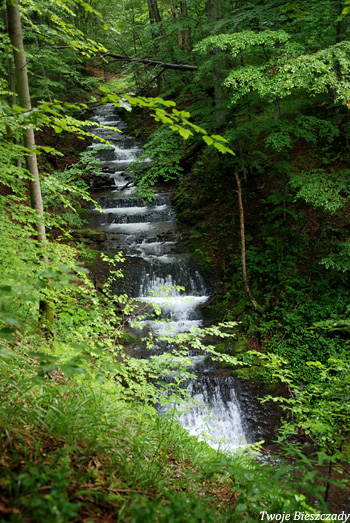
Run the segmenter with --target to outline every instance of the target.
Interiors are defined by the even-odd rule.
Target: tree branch
[[[101,56],[110,57],[116,60],[122,61],[133,62],[139,62],[148,65],[155,66],[159,65],[167,69],[179,70],[184,71],[196,71],[200,68],[198,66],[183,64],[178,64],[166,63],[159,61],[147,59],[145,58],[131,57],[120,55],[110,52],[101,53]]]
[[[244,213],[242,194],[241,181],[239,176],[236,170],[234,173],[237,185],[240,221],[241,247],[241,257],[243,280],[244,286],[248,295],[249,299],[255,310],[262,314],[263,308],[257,303],[252,294],[250,288],[248,284],[247,276],[246,263],[246,255],[245,236]]]

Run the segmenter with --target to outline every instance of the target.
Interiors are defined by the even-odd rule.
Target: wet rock
[[[88,244],[94,243],[99,245],[105,242],[107,238],[105,232],[99,232],[89,229],[80,229],[78,230],[73,230],[71,234],[76,241],[79,241]]]

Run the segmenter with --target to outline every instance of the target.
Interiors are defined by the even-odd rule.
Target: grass
[[[87,279],[73,280],[71,276],[57,290],[55,325],[51,337],[37,325],[35,317],[18,314],[17,330],[9,329],[8,339],[0,339],[0,523],[96,523],[201,522],[206,523],[257,522],[261,510],[278,511],[308,510],[302,497],[295,492],[290,468],[284,466],[275,471],[256,462],[253,457],[241,453],[234,456],[224,455],[190,435],[169,416],[159,416],[152,405],[165,398],[155,384],[164,371],[162,362],[134,359],[124,354],[122,325],[112,301],[98,296]]]
[[[292,486],[293,479],[287,466],[275,471],[256,462],[253,457],[242,454],[231,456],[224,455],[191,436],[172,419],[158,416],[154,408],[143,401],[123,399],[113,380],[96,380],[93,374],[69,378],[57,369],[38,376],[38,359],[29,356],[29,347],[10,342],[4,358],[0,358],[0,418],[1,440],[0,477],[0,521],[16,523],[124,522],[128,523],[167,522],[175,523],[192,522],[257,522],[261,510],[279,511],[308,510],[303,497],[297,495]]]
[[[2,401],[0,407],[1,445],[1,507],[3,514],[1,521],[21,522],[66,523],[72,521],[161,521],[184,521],[184,514],[188,515],[188,521],[225,521],[221,517],[232,509],[235,498],[232,482],[225,475],[206,479],[201,470],[205,463],[216,456],[215,452],[189,435],[173,421],[158,416],[153,408],[137,403],[121,401],[110,384],[95,382],[91,379],[67,379],[59,372],[50,374],[41,380],[35,377],[36,362],[14,347],[13,359],[1,360],[2,377],[0,391]]]

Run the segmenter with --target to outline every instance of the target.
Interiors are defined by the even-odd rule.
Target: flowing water
[[[131,196],[135,189],[128,171],[129,164],[142,153],[142,145],[137,139],[112,130],[104,129],[96,126],[91,131],[109,141],[110,148],[97,151],[97,157],[102,163],[99,189],[93,187],[93,196],[104,212],[93,209],[89,214],[89,227],[106,233],[106,240],[102,248],[105,252],[112,253],[122,252],[126,259],[123,271],[126,289],[130,295],[162,309],[161,322],[151,318],[144,320],[144,326],[159,335],[174,334],[187,331],[203,322],[201,308],[211,295],[211,282],[192,261],[190,254],[181,249],[181,232],[177,227],[175,214],[171,204],[172,192],[165,188],[159,188],[155,198],[150,204],[142,198]],[[232,377],[232,373],[216,367],[203,356],[196,355],[193,359],[193,368],[198,377],[185,385],[196,402],[179,416],[180,423],[192,434],[198,435],[205,433],[207,441],[214,447],[223,446],[234,448],[267,435],[267,424],[258,419],[257,401],[252,401],[252,395],[256,394],[251,385],[242,383]],[[125,126],[111,103],[93,108],[90,120],[122,130]],[[91,149],[101,143],[97,140],[90,144]],[[140,357],[145,356],[140,348]]]

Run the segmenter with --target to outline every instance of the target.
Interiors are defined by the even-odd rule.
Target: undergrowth
[[[100,522],[109,521],[137,522],[146,521],[198,522],[255,521],[260,510],[273,507],[277,510],[307,509],[305,503],[288,484],[287,467],[281,467],[278,472],[258,464],[252,457],[242,454],[231,457],[216,451],[191,436],[168,416],[159,417],[154,408],[141,401],[121,399],[113,381],[82,378],[67,378],[61,371],[49,372],[43,380],[36,373],[37,361],[29,356],[30,348],[24,344],[11,346],[12,358],[1,359],[1,399],[0,409],[1,441],[1,495],[2,521],[42,523],[80,521]],[[280,480],[285,481],[283,495],[280,489]]]
[[[295,491],[293,469],[282,464],[277,469],[259,464],[253,456],[242,451],[232,456],[215,450],[184,431],[171,414],[159,416],[155,408],[156,403],[166,402],[159,379],[171,369],[171,359],[137,360],[126,355],[123,346],[123,318],[115,308],[116,302],[108,298],[108,286],[100,297],[83,272],[73,280],[71,272],[59,274],[52,272],[45,275],[56,280],[54,337],[48,336],[45,329],[39,330],[35,321],[19,316],[17,326],[3,333],[0,355],[0,419],[1,435],[0,492],[1,522],[24,523],[119,522],[256,522],[261,510],[290,511],[296,510],[313,511],[305,503],[305,498]],[[322,504],[317,488],[307,482],[300,482],[300,490],[314,494]],[[194,336],[193,343],[199,344],[201,339]],[[174,369],[181,370],[174,357]],[[120,306],[124,297],[115,297]],[[58,285],[62,277],[66,284]],[[124,303],[124,315],[129,304]],[[2,291],[10,292],[10,286]]]
[[[229,497],[235,498],[231,482],[223,477],[208,481],[198,471],[207,457],[214,458],[214,453],[166,419],[158,417],[153,409],[139,403],[122,401],[112,384],[67,379],[60,373],[51,374],[42,384],[28,379],[28,366],[36,365],[16,349],[17,368],[12,365],[11,380],[2,379],[2,397],[7,399],[1,403],[2,453],[1,468],[2,504],[11,521],[63,522],[72,521],[140,521],[145,514],[159,512],[162,505],[164,518],[172,506],[185,507],[189,503],[192,518],[201,514],[209,521],[215,521],[217,510],[212,508],[213,500],[222,507]],[[176,493],[176,501],[166,492],[170,490]],[[3,363],[2,371],[9,371],[9,364]]]

